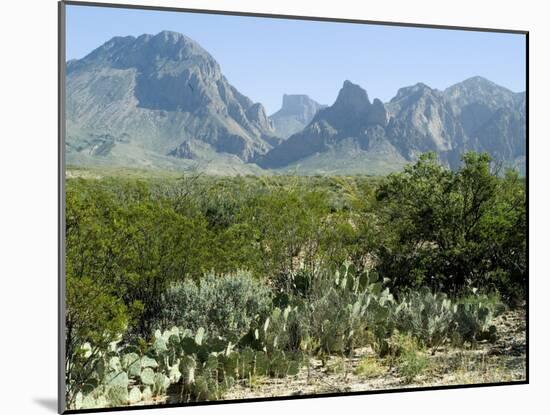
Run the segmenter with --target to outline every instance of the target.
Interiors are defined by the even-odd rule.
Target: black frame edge
[[[65,394],[66,385],[65,362],[65,281],[65,168],[65,65],[66,58],[65,54],[66,44],[65,40],[66,16],[66,3],[62,1],[58,3],[58,377],[57,410],[59,414],[64,413],[66,409]]]
[[[529,186],[530,174],[529,170],[530,168],[529,159],[530,141],[529,128],[530,124],[529,111],[529,82],[530,52],[529,48],[530,44],[529,39],[529,31],[525,35],[525,76],[525,106],[526,128],[526,157],[525,180],[526,204],[526,255],[527,261],[526,268],[527,272],[526,291],[526,297],[525,312],[526,324],[525,328],[526,332],[526,363],[525,371],[526,383],[529,384],[530,364],[530,345],[529,341],[530,333],[530,311],[529,307],[530,291],[530,267],[529,248],[530,244],[529,239],[530,216],[529,211],[529,194],[530,190]]]

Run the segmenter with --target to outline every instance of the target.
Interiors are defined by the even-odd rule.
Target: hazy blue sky
[[[392,98],[400,87],[422,82],[432,87],[442,89],[474,75],[481,75],[516,92],[525,90],[525,39],[524,35],[396,27],[390,26],[302,21],[158,11],[152,11],[81,6],[67,6],[67,59],[81,58],[114,36],[155,34],[163,30],[173,30],[187,35],[203,46],[219,63],[224,74],[235,87],[253,100],[264,104],[270,114],[280,107],[283,93],[307,94],[322,104],[332,104],[344,80],[349,79],[366,89],[371,99],[378,97],[385,102]]]

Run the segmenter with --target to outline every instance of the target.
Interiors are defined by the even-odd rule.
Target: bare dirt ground
[[[351,358],[331,357],[324,367],[320,360],[311,359],[309,369],[305,365],[297,376],[279,379],[267,378],[258,378],[251,381],[242,381],[226,393],[225,400],[265,397],[303,395],[415,387],[474,384],[516,381],[524,380],[526,376],[526,349],[525,312],[516,310],[505,312],[494,321],[500,335],[496,343],[480,343],[475,348],[467,349],[440,348],[433,353],[427,352],[428,365],[425,371],[408,384],[399,374],[397,368],[376,357],[372,350],[365,348],[355,350]],[[377,376],[369,378],[357,373],[357,367],[364,357],[377,360],[376,365],[382,369]]]

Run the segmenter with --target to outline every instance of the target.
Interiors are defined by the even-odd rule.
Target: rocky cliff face
[[[356,152],[376,152],[380,151],[396,153],[385,137],[385,130],[388,120],[388,114],[382,102],[378,100],[371,103],[365,90],[349,81],[345,81],[334,104],[318,112],[308,126],[300,132],[292,136],[265,155],[257,157],[257,162],[260,166],[268,168],[280,168],[307,158],[316,154],[335,151],[341,154],[342,146],[351,147]]]
[[[525,153],[525,94],[516,94],[481,78],[475,77],[453,86],[442,92],[421,83],[400,89],[395,97],[385,105],[376,99],[371,103],[365,90],[349,81],[345,81],[334,104],[318,112],[309,125],[266,154],[257,158],[258,164],[265,168],[283,168],[289,165],[310,165],[309,159],[319,159],[319,153],[336,154],[344,160],[346,151],[350,152],[350,159],[373,158],[395,164],[398,169],[405,162],[414,161],[422,153],[432,151],[438,154],[442,162],[454,168],[458,166],[463,152],[471,150],[489,152],[495,160],[521,167]]]
[[[518,165],[523,168],[526,151],[526,121],[525,92],[515,93],[481,77],[473,77],[447,88],[443,93],[452,108],[453,112],[460,122],[468,139],[465,147],[478,151],[487,151],[497,160]]]
[[[300,131],[309,124],[317,112],[321,109],[326,107],[326,105],[322,105],[305,95],[290,95],[284,94],[283,99],[282,106],[280,110],[270,116],[275,129],[276,135],[284,139]]]
[[[270,117],[266,115],[264,107],[245,96],[228,82],[215,59],[196,42],[179,33],[165,31],[155,35],[115,37],[82,59],[67,62],[67,124],[66,155],[68,164],[95,164],[140,167],[180,168],[190,161],[219,162],[213,172],[258,173],[259,169],[251,162],[270,169],[296,169],[304,173],[363,173],[380,174],[397,170],[426,151],[436,151],[442,162],[454,168],[459,165],[461,155],[468,150],[489,152],[496,161],[523,169],[525,164],[526,144],[525,93],[514,93],[481,77],[474,77],[440,91],[421,83],[399,89],[395,97],[385,104],[377,99],[371,101],[366,91],[358,85],[345,81],[334,103],[329,107],[322,106],[305,95],[284,95],[282,108]]]
[[[275,131],[261,104],[255,103],[240,93],[228,82],[214,58],[194,41],[178,33],[165,31],[154,36],[126,37],[113,38],[81,60],[69,62],[67,66],[67,118],[68,128],[67,147],[69,160],[77,154],[93,157],[116,157],[123,154],[127,158],[150,158],[150,153],[160,157],[192,157],[213,156],[218,153],[226,153],[247,161],[270,150],[278,141],[275,137]]]
[[[413,160],[422,153],[429,151],[434,151],[442,155],[444,159],[448,158],[447,154],[452,153],[455,148],[463,145],[465,139],[463,130],[458,119],[454,115],[451,107],[440,91],[431,88],[424,84],[420,83],[410,87],[401,88],[393,99],[388,103],[387,107],[390,114],[390,121],[386,130],[388,139],[407,160]]]

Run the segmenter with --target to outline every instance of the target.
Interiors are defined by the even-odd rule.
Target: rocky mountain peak
[[[167,30],[163,30],[153,37],[155,38],[162,41],[169,43],[173,43],[175,44],[179,42],[184,42],[191,39],[178,32]]]
[[[183,34],[171,31],[163,31],[153,36],[148,36],[144,37],[144,42],[149,42],[152,49],[154,49],[159,56],[171,59],[177,61],[183,61],[193,57],[203,59],[213,63],[215,62],[214,58],[196,42]]]
[[[261,103],[254,103],[246,110],[246,114],[247,118],[259,128],[266,130],[270,130],[273,128],[272,123],[266,114],[265,109]]]
[[[349,110],[356,113],[363,113],[367,111],[371,104],[366,90],[348,80],[346,80],[343,85],[333,106],[333,108],[339,108]]]
[[[191,67],[198,68],[209,75],[220,76],[221,72],[218,64],[212,56],[196,42],[190,38],[180,33],[169,31],[163,31],[155,35],[145,34],[138,36],[114,37],[97,48],[85,57],[70,65],[71,71],[81,68],[88,70],[92,68],[109,67],[119,69],[137,68],[141,73],[160,72],[180,73]]]
[[[494,121],[498,119],[497,113],[504,111],[520,114],[524,112],[524,109],[521,105],[521,93],[517,94],[504,87],[500,86],[489,80],[480,76],[474,76],[447,88],[443,93],[446,100],[449,104],[454,115],[459,118],[467,134],[475,140],[480,140],[482,136],[487,135],[486,131],[490,129],[497,130],[493,125],[495,123],[503,123],[500,121]],[[518,147],[515,144],[510,147]]]
[[[468,78],[461,82],[464,85],[489,85],[493,87],[497,86],[495,83],[481,76],[473,76],[469,78]]]
[[[370,108],[369,112],[367,116],[367,123],[370,125],[377,125],[386,126],[388,122],[388,114],[384,105],[380,99],[375,98]]]
[[[158,152],[163,156],[189,157],[193,150],[200,154],[215,153],[227,153],[238,157],[243,161],[247,161],[258,153],[264,153],[272,147],[274,131],[262,105],[253,102],[234,88],[222,74],[220,67],[213,57],[196,42],[183,34],[171,31],[163,31],[155,35],[145,34],[136,38],[131,36],[113,38],[82,59],[68,65],[67,87],[69,92],[68,119],[80,128],[76,138],[78,151],[88,151],[90,136],[96,131],[105,132],[105,136],[115,136],[124,135],[127,142],[136,143],[145,150]],[[107,153],[117,149],[121,142],[108,147]],[[90,105],[95,111],[80,111]]]
[[[300,94],[284,94],[283,97],[282,106],[280,110],[282,113],[289,114],[302,114],[306,113],[305,116],[307,116],[307,113],[316,112],[320,104],[311,99],[308,95]]]
[[[283,138],[286,138],[302,129],[309,124],[318,111],[326,106],[320,104],[305,94],[284,94],[281,109],[269,117],[273,122],[277,135]]]
[[[460,89],[467,89],[481,91],[486,92],[494,92],[498,91],[503,92],[512,92],[507,89],[481,76],[473,76],[462,81],[447,88],[447,90]]]
[[[423,96],[431,95],[436,94],[440,91],[431,88],[427,85],[423,83],[417,83],[417,84],[410,86],[400,88],[394,98],[392,98],[390,102],[396,102],[405,99],[411,98],[415,100]]]
[[[446,98],[453,106],[455,111],[468,105],[482,102],[484,106],[493,109],[504,106],[512,106],[514,103],[514,93],[508,89],[494,83],[480,76],[474,76],[451,86],[445,89],[444,94]]]

